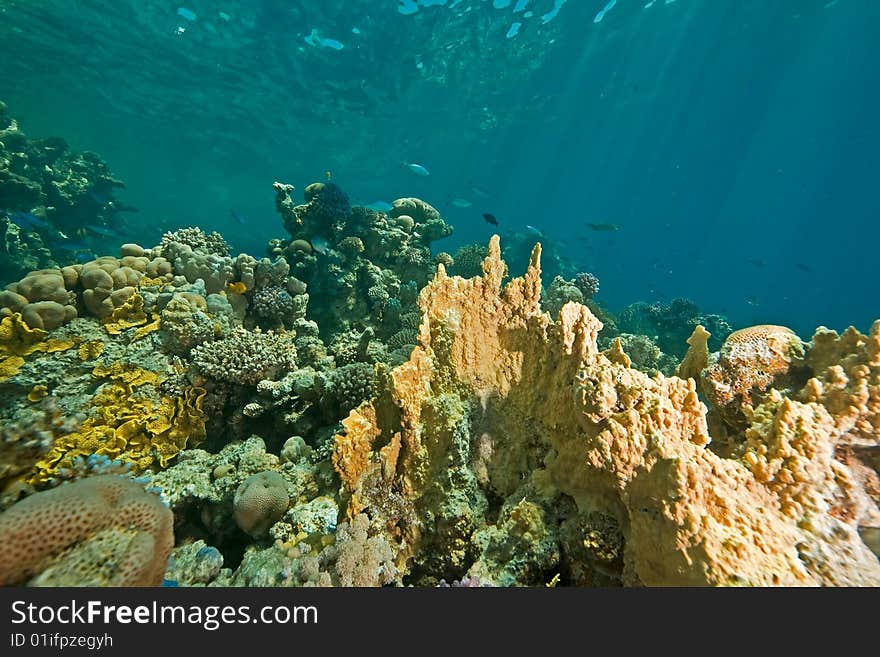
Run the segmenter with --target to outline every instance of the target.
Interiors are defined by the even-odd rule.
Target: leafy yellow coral
[[[0,381],[10,378],[16,374],[24,363],[24,357],[38,351],[50,353],[70,349],[76,344],[73,340],[67,340],[47,339],[49,333],[43,329],[30,328],[18,312],[5,318],[0,322]]]
[[[160,328],[160,317],[156,315],[153,316],[153,321],[135,330],[132,337],[132,341],[136,341],[157,330]]]
[[[48,389],[46,385],[38,384],[33,387],[27,396],[28,400],[32,402],[36,402],[46,397],[48,393]]]
[[[161,381],[159,373],[115,363],[109,366],[100,365],[94,368],[93,377],[110,379],[92,399],[94,414],[80,425],[79,430],[57,440],[53,447],[37,465],[30,480],[32,484],[44,483],[72,464],[76,457],[97,454],[131,463],[135,473],[157,466],[163,468],[184,448],[198,444],[205,436],[205,423],[202,402],[205,392],[202,388],[192,387],[186,389],[182,397],[176,398],[157,395],[156,388]]]
[[[108,333],[112,335],[116,335],[127,329],[137,326],[141,326],[147,323],[148,319],[144,309],[144,298],[139,294],[135,293],[130,296],[122,305],[114,309],[110,315],[104,321],[104,326]]]
[[[102,354],[105,346],[104,342],[97,340],[93,340],[91,341],[87,341],[80,345],[79,350],[79,358],[83,361],[96,359]]]

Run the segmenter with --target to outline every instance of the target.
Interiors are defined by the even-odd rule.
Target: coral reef
[[[755,326],[733,332],[724,317],[703,313],[687,300],[629,306],[616,318],[595,302],[599,279],[571,264],[562,248],[532,228],[505,238],[433,255],[431,245],[453,232],[438,210],[420,198],[397,198],[386,213],[355,205],[333,181],[308,184],[298,205],[292,184],[274,183],[276,206],[289,237],[270,241],[268,257],[233,255],[224,237],[193,226],[165,232],[159,245],[122,244],[117,256],[84,257],[78,264],[58,267],[50,238],[72,217],[106,226],[120,209],[108,194],[116,186],[102,162],[91,154],[69,155],[62,141],[29,141],[0,106],[0,191],[16,202],[0,208],[6,250],[26,265],[0,293],[0,510],[0,541],[10,547],[0,558],[0,584],[155,585],[162,581],[184,586],[408,586],[880,585],[880,320],[866,333],[818,329],[809,343],[781,326]]]
[[[750,446],[741,458],[724,458],[711,451],[705,406],[699,401],[694,379],[652,378],[628,366],[622,356],[602,354],[595,343],[601,324],[584,305],[566,303],[555,323],[540,309],[540,248],[535,249],[526,275],[500,287],[504,271],[497,238],[493,238],[482,276],[468,281],[448,277],[442,268],[422,293],[420,343],[406,363],[392,371],[390,391],[350,414],[337,438],[334,462],[340,474],[349,515],[367,513],[397,551],[397,565],[410,564],[415,578],[421,564],[448,563],[445,580],[460,579],[446,555],[480,554],[466,574],[507,583],[532,584],[558,561],[573,562],[578,555],[564,552],[573,543],[545,528],[585,526],[582,514],[599,514],[611,520],[592,525],[586,546],[606,566],[594,575],[580,571],[579,580],[658,585],[707,585],[878,584],[880,564],[856,531],[870,499],[848,467],[833,457],[841,436],[826,407],[815,401],[801,402],[773,390],[755,411],[745,434]],[[518,518],[503,514],[494,522],[479,517],[489,491],[522,507]],[[470,436],[482,435],[485,485],[471,475]],[[529,538],[517,556],[534,551],[525,570],[511,565],[512,525]],[[561,556],[541,546],[556,540]],[[471,531],[478,520],[487,530]]]
[[[452,227],[444,222],[437,210],[422,200],[413,198],[397,199],[388,214],[349,204],[344,192],[333,183],[314,183],[305,188],[305,203],[297,205],[293,199],[294,186],[275,182],[276,206],[290,235],[290,240],[273,240],[270,244],[270,253],[287,258],[296,277],[305,282],[311,294],[320,296],[322,303],[309,309],[308,317],[318,324],[324,338],[331,342],[335,336],[353,330],[373,329],[377,338],[384,339],[400,330],[400,315],[414,308],[415,294],[407,286],[408,281],[417,289],[429,279],[435,267],[429,244],[451,234]]]
[[[114,192],[125,185],[113,176],[108,166],[96,154],[89,152],[70,152],[65,140],[55,137],[31,139],[22,132],[17,121],[8,115],[6,105],[0,101],[0,264],[0,280],[10,280],[28,271],[56,267],[76,253],[89,253],[94,245],[94,234],[87,231],[112,232],[119,223],[119,213],[134,210],[114,199]]]
[[[254,331],[248,331],[241,327],[235,327],[228,336],[214,341],[198,345],[191,352],[193,364],[201,373],[210,378],[235,384],[255,385],[263,380],[273,380],[296,367],[296,348],[294,342],[295,334]]]
[[[650,336],[663,353],[681,358],[686,350],[686,341],[696,325],[703,325],[712,335],[709,346],[712,351],[717,351],[727,336],[733,331],[725,317],[719,315],[702,313],[694,303],[685,299],[675,299],[668,303],[653,303],[637,302],[625,308],[617,317],[618,329],[623,332]]]

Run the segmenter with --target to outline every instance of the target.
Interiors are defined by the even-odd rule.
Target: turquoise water
[[[165,228],[194,225],[221,232],[239,250],[261,255],[269,238],[284,236],[271,185],[276,179],[302,188],[327,174],[360,205],[418,195],[438,208],[456,232],[433,247],[445,250],[531,225],[602,283],[598,301],[615,310],[635,301],[689,297],[707,312],[727,314],[734,325],[780,322],[808,337],[817,325],[866,328],[877,315],[874,254],[880,203],[875,189],[880,143],[876,105],[880,60],[876,36],[880,5],[872,0],[649,0],[415,1],[406,0],[113,2],[56,0],[36,2],[0,1],[0,95],[29,137],[60,135],[76,150],[95,150],[127,185],[117,196],[141,211],[127,216],[122,240],[154,245]],[[614,224],[619,230],[591,231],[587,224]],[[418,163],[430,173],[422,176],[400,163]],[[498,217],[498,228],[484,222],[482,212]]]

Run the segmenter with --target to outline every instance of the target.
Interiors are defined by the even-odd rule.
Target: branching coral
[[[162,248],[166,248],[173,242],[184,244],[190,247],[195,251],[201,251],[221,256],[228,256],[230,252],[230,246],[220,234],[214,231],[207,235],[201,228],[195,227],[188,227],[169,232],[164,233],[161,243]]]
[[[277,379],[286,372],[294,369],[296,365],[296,349],[294,343],[295,334],[291,332],[276,333],[272,331],[264,332],[258,330],[250,331],[237,326],[228,337],[196,346],[192,351],[192,360],[198,370],[208,377],[221,381],[232,383],[255,385],[263,379]]]

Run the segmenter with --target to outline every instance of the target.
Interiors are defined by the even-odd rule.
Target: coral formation
[[[504,271],[497,238],[493,238],[483,276],[469,281],[448,277],[442,269],[420,295],[423,318],[419,343],[408,362],[393,371],[390,393],[351,413],[338,437],[334,461],[343,480],[350,515],[365,512],[376,518],[398,551],[397,563],[426,563],[428,554],[461,554],[473,531],[440,531],[439,518],[446,527],[473,524],[482,488],[467,484],[468,409],[474,409],[478,429],[492,448],[482,448],[488,488],[504,498],[533,504],[546,514],[568,513],[562,520],[571,524],[580,513],[600,513],[612,520],[612,535],[592,534],[589,545],[618,545],[605,560],[620,564],[614,580],[631,584],[878,584],[880,563],[858,536],[855,517],[834,510],[844,500],[867,500],[850,470],[832,455],[840,436],[823,405],[796,401],[775,390],[756,411],[746,435],[752,446],[742,458],[722,458],[706,447],[710,443],[705,406],[699,401],[694,379],[651,378],[599,352],[595,341],[602,324],[582,305],[566,303],[554,324],[540,309],[540,250],[536,248],[526,275],[500,287]],[[534,571],[521,579],[497,563],[510,557],[490,532],[471,549],[482,554],[467,573],[508,583],[534,583]],[[543,527],[558,526],[523,506],[530,550],[541,546]],[[553,565],[552,550],[547,559],[534,555],[532,565]],[[503,514],[493,526],[503,533],[510,518]],[[577,555],[561,554],[565,562]]]
[[[234,252],[222,235],[195,227],[168,230],[154,247],[123,243],[116,256],[88,254],[73,265],[58,266],[57,232],[76,221],[106,228],[121,209],[109,193],[119,185],[96,155],[69,153],[61,140],[28,140],[0,106],[0,254],[17,259],[0,269],[13,282],[0,292],[0,510],[0,584],[158,585],[239,586],[879,585],[880,574],[880,320],[867,333],[818,329],[809,343],[781,326],[756,326],[733,332],[723,316],[706,314],[686,300],[629,306],[617,318],[595,302],[599,279],[571,262],[562,247],[535,228],[512,232],[508,240],[462,246],[454,256],[431,248],[453,231],[437,209],[420,198],[398,198],[385,213],[356,205],[331,178],[306,186],[298,204],[291,184],[275,183],[275,202],[288,236],[269,241],[267,258]]]
[[[435,267],[429,244],[451,234],[453,228],[444,221],[437,210],[422,200],[413,198],[398,199],[388,214],[349,204],[344,192],[333,183],[314,183],[305,189],[305,203],[297,205],[293,199],[294,186],[275,182],[276,206],[290,235],[290,240],[273,240],[270,244],[270,252],[287,258],[296,277],[305,282],[311,294],[320,296],[322,303],[309,309],[308,317],[317,323],[324,337],[329,339],[351,330],[374,329],[376,336],[384,339],[400,330],[399,315],[413,308],[416,296],[405,283],[411,281],[416,290],[430,278]]]
[[[0,101],[0,279],[9,280],[30,271],[57,267],[59,263],[78,253],[90,253],[95,234],[112,233],[119,222],[119,213],[134,210],[115,199],[113,194],[125,184],[113,176],[107,164],[92,152],[69,152],[67,142],[57,137],[30,139],[23,133],[17,121],[8,115],[6,105]]]
[[[264,533],[284,515],[288,508],[289,500],[286,481],[280,474],[272,471],[265,471],[252,475],[243,482],[236,491],[233,503],[233,515],[238,526],[245,532],[254,536],[258,536]]]
[[[191,350],[192,362],[201,373],[210,378],[231,383],[255,385],[263,380],[273,380],[296,367],[296,350],[293,333],[262,332],[258,330],[250,331],[236,326],[228,336],[214,341],[198,345]]]
[[[173,515],[154,494],[146,492],[141,485],[129,478],[112,474],[87,478],[33,495],[0,514],[0,543],[5,547],[0,553],[0,585],[28,583],[47,586],[156,586],[161,583],[167,560],[173,545]]]
[[[638,302],[627,307],[617,316],[617,324],[620,331],[650,336],[663,353],[681,358],[686,350],[686,341],[696,325],[703,325],[711,334],[709,346],[712,351],[718,350],[725,339],[733,331],[725,317],[719,315],[702,313],[693,302],[678,298],[666,304]]]

